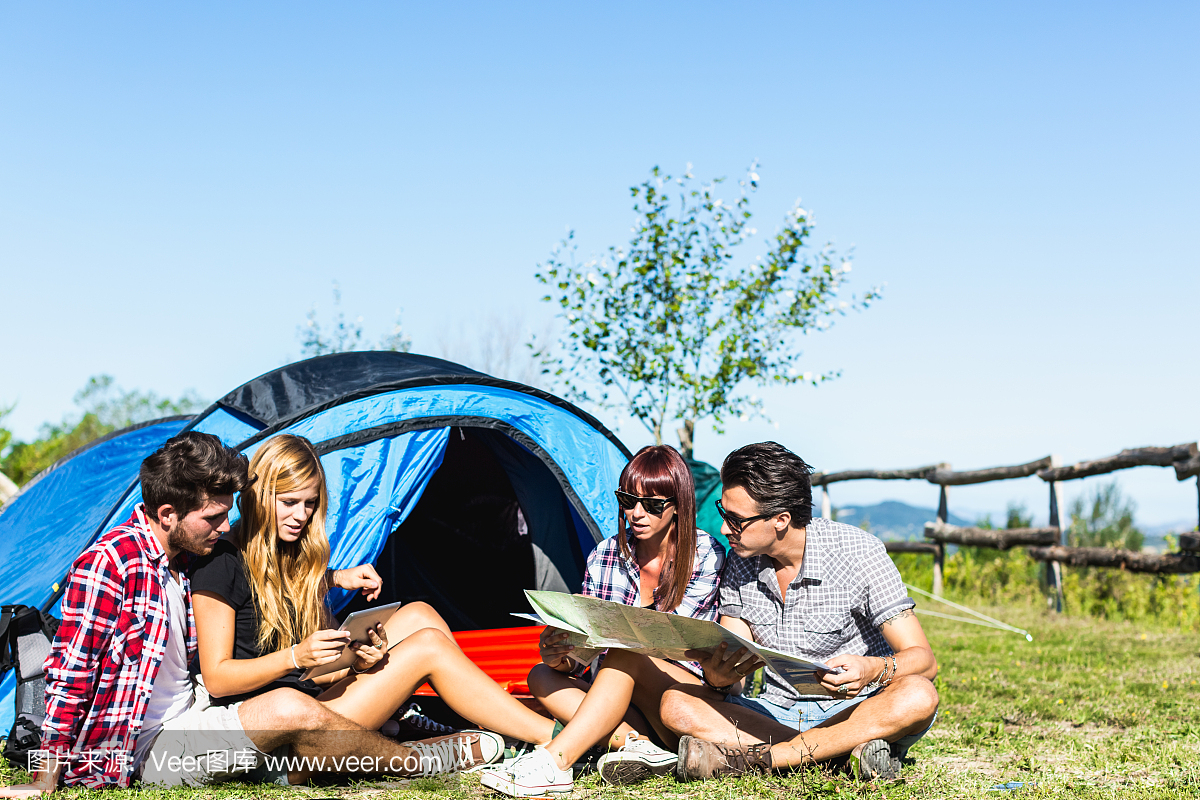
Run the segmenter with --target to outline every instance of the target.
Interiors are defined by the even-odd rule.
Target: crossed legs
[[[312,775],[316,764],[333,763],[334,759],[352,757],[356,760],[355,769],[362,772],[405,775],[420,771],[420,755],[410,747],[405,746],[332,711],[326,704],[293,689],[284,688],[261,694],[243,702],[238,709],[239,720],[247,735],[258,750],[269,753],[282,745],[289,745],[289,755],[295,759],[288,780],[293,784],[303,783]]]
[[[608,653],[590,688],[541,664],[530,673],[530,689],[555,716],[566,721],[566,726],[546,747],[562,769],[568,768],[594,744],[607,739],[610,747],[622,745],[626,735],[647,723],[670,745],[677,742],[675,735],[663,722],[658,713],[659,705],[667,689],[675,685],[698,686],[700,680],[683,668],[666,661],[612,648]]]
[[[663,722],[675,733],[731,746],[743,747],[760,743],[769,743],[774,768],[801,766],[847,754],[859,744],[875,739],[893,742],[926,729],[932,722],[937,709],[938,697],[932,682],[921,676],[908,675],[902,677],[862,702],[801,733],[752,710],[725,701],[724,696],[701,686],[676,686],[665,693],[660,710]]]

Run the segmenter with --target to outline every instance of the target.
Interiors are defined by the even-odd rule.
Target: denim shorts
[[[789,709],[764,699],[743,697],[739,695],[727,695],[726,701],[756,712],[798,732],[802,732],[821,724],[830,718],[856,705],[880,690],[876,690],[870,693],[842,700],[828,700],[800,699]],[[901,757],[907,753],[908,749],[926,734],[936,721],[938,712],[935,711],[934,717],[929,726],[920,732],[908,735],[892,743],[898,747]]]

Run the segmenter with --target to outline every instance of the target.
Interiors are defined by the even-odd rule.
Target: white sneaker
[[[652,743],[649,739],[641,739],[636,732],[630,732],[626,737],[625,743],[618,751],[607,753],[600,758],[597,765],[600,775],[609,783],[619,785],[637,783],[650,777],[664,775],[674,769],[678,760],[677,754],[666,751]]]
[[[560,770],[549,752],[539,746],[533,751],[518,758],[510,765],[503,768],[490,770],[482,774],[481,781],[484,786],[513,797],[535,797],[553,793],[570,793],[573,789],[573,769]]]
[[[463,730],[453,734],[403,743],[414,751],[415,764],[410,764],[406,758],[404,772],[415,776],[426,777],[433,775],[478,769],[499,759],[504,751],[504,738],[496,733],[478,730]]]

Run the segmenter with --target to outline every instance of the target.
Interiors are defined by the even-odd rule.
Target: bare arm
[[[919,620],[912,609],[907,609],[885,621],[880,627],[881,632],[895,652],[897,664],[896,675],[920,675],[932,680],[936,677],[938,669],[936,660]]]
[[[892,656],[888,658],[839,655],[825,661],[831,666],[841,666],[844,671],[838,674],[824,673],[821,683],[833,693],[841,686],[849,687],[846,696],[854,696],[865,687],[883,675],[886,666],[888,680],[905,675],[919,675],[932,680],[937,676],[937,664],[932,649],[914,612],[908,608],[885,621],[879,629],[894,652],[895,663],[893,672]]]
[[[193,597],[198,639],[200,665],[206,688],[213,697],[223,697],[255,691],[292,672],[297,667],[306,668],[335,660],[348,640],[348,633],[331,630],[317,631],[294,648],[289,647],[252,659],[234,659],[233,654],[235,634],[235,610],[220,594],[207,591],[195,591]]]

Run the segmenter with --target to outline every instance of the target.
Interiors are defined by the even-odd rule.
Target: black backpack
[[[16,714],[14,724],[3,744],[3,756],[15,767],[28,771],[30,753],[40,747],[42,723],[46,713],[45,696],[46,684],[42,666],[50,652],[52,640],[60,624],[59,620],[32,607],[21,605],[5,605],[0,610],[0,679],[12,668],[16,675]]]

